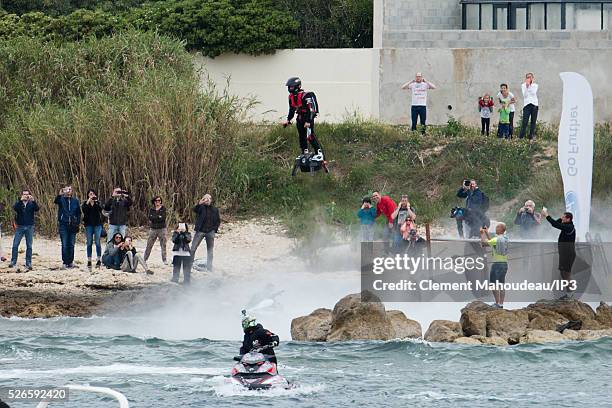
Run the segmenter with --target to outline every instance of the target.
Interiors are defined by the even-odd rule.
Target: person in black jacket
[[[458,190],[456,195],[460,198],[466,198],[466,203],[465,208],[469,211],[471,220],[466,219],[466,223],[469,229],[468,238],[479,237],[480,235],[480,228],[490,226],[490,221],[486,214],[487,210],[488,200],[483,192],[479,189],[476,180],[464,180],[463,184]]]
[[[73,196],[73,191],[72,186],[68,185],[60,190],[54,201],[58,208],[58,218],[59,230],[61,241],[63,269],[74,268],[74,249],[76,241],[76,234],[78,233],[81,222],[81,207],[78,199]]]
[[[562,217],[556,220],[549,215],[547,209],[544,207],[541,212],[542,216],[546,217],[547,221],[555,228],[561,230],[558,239],[559,269],[563,281],[569,281],[571,278],[571,272],[576,256],[575,244],[576,238],[576,230],[573,221],[573,214],[570,212],[565,212]],[[572,296],[572,292],[569,287],[566,288],[567,292],[562,298],[568,299]]]
[[[215,236],[218,231],[220,224],[220,219],[219,210],[212,205],[212,198],[210,194],[205,194],[194,208],[193,211],[197,214],[195,226],[195,234],[191,248],[192,260],[195,259],[195,255],[198,247],[203,239],[206,239],[207,253],[206,267],[209,272],[213,272],[213,253]]]
[[[155,196],[152,200],[153,207],[149,209],[148,216],[150,227],[146,248],[144,256],[144,260],[147,261],[150,255],[155,242],[159,239],[161,250],[162,262],[166,265],[167,261],[166,245],[167,241],[166,207],[162,205],[162,198],[159,196]]]
[[[513,224],[520,226],[520,236],[523,238],[534,238],[537,236],[538,228],[541,223],[541,218],[540,214],[536,213],[534,200],[527,200],[522,208],[518,211]]]
[[[244,333],[243,343],[239,350],[239,354],[243,355],[254,349],[256,350],[261,349],[262,354],[268,356],[268,360],[277,365],[277,360],[275,354],[274,349],[279,343],[279,337],[265,328],[260,324],[258,324],[255,318],[250,316],[246,315],[246,311],[243,311],[242,325]]]
[[[191,234],[188,230],[188,227],[186,223],[179,223],[177,229],[174,231],[171,239],[174,245],[172,250],[173,254],[173,275],[171,281],[177,283],[178,283],[181,269],[182,267],[184,277],[183,282],[184,286],[190,284],[190,276],[192,264],[191,252],[190,250]]]
[[[102,213],[103,209],[98,198],[97,193],[94,189],[89,189],[87,192],[87,201],[83,203],[82,207],[83,217],[83,221],[85,228],[86,237],[87,264],[88,268],[92,266],[92,246],[95,241],[97,260],[96,267],[101,267],[101,262],[102,250],[100,241],[103,225],[103,218]]]
[[[128,220],[129,210],[133,203],[132,199],[128,191],[123,189],[120,187],[115,187],[111,197],[106,203],[104,209],[105,211],[110,213],[109,218],[109,226],[107,238],[110,242],[112,236],[117,232],[121,233],[122,236],[126,237]]]
[[[19,201],[14,204],[13,208],[15,212],[15,218],[16,228],[12,248],[12,255],[9,267],[15,267],[18,259],[18,249],[22,239],[25,235],[26,241],[26,260],[25,265],[27,270],[32,270],[32,248],[34,231],[35,217],[35,212],[39,211],[39,207],[37,203],[29,190],[23,190]]]

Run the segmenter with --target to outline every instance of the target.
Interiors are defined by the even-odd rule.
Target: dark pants
[[[60,223],[59,226],[59,230],[61,242],[62,261],[64,265],[72,265],[74,260],[74,251],[76,239],[76,232],[70,232],[68,227],[66,224]]]
[[[489,135],[490,123],[490,118],[481,118],[481,135]]]
[[[510,137],[510,124],[508,123],[500,123],[498,127],[498,138],[502,138],[509,139]]]
[[[198,247],[203,239],[206,241],[207,253],[206,267],[208,271],[213,272],[213,255],[214,247],[215,231],[211,231],[206,233],[202,232],[196,232],[192,244],[191,248],[191,252],[192,260],[195,259],[195,254]]]
[[[17,263],[18,255],[18,249],[21,241],[24,236],[26,240],[26,259],[25,263],[28,267],[32,265],[32,248],[34,229],[34,225],[27,225],[25,226],[17,226],[14,237],[12,249],[11,264],[14,265]]]
[[[514,113],[516,112],[510,112],[509,115],[509,121],[510,119],[509,126],[509,138],[512,138],[513,134],[514,117]],[[497,136],[498,138],[502,138],[503,137],[501,134],[501,128],[502,124],[500,123],[498,126]]]
[[[192,265],[192,258],[189,256],[173,256],[173,274],[172,281],[178,282],[181,269],[182,268],[184,277],[183,282],[185,284],[190,284],[190,276]]]
[[[422,133],[425,133],[426,123],[426,115],[427,111],[426,106],[411,106],[411,115],[412,123],[411,130],[415,131],[417,128],[417,118],[420,119],[420,123],[422,126]]]
[[[299,118],[296,121],[297,130],[298,130],[300,148],[302,153],[308,148],[308,141],[312,145],[315,154],[322,149],[318,141],[314,135],[314,119],[310,124],[310,137],[309,137],[307,128],[304,126],[305,122]]]
[[[519,137],[524,139],[527,129],[527,125],[531,117],[529,139],[533,139],[535,136],[535,132],[537,120],[538,112],[538,106],[531,104],[527,104],[523,109],[523,114],[520,133]]]

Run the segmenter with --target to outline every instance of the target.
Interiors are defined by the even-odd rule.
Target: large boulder
[[[544,309],[528,309],[527,312],[528,312],[529,322],[528,328],[538,330],[557,330],[557,327],[567,322],[568,319],[562,315],[552,310]]]
[[[560,333],[555,330],[543,330],[529,329],[520,337],[519,342],[522,343],[542,343],[559,342],[564,341],[568,339],[564,334]]]
[[[424,337],[425,341],[436,342],[453,342],[456,338],[463,337],[463,331],[461,327],[460,323],[446,320],[434,320],[430,325]]]
[[[602,327],[607,328],[612,328],[612,307],[601,301],[596,310],[596,315],[595,319]]]
[[[382,303],[378,297],[367,291],[365,291],[360,294],[354,294],[348,295],[341,299],[335,306],[332,313],[332,319],[330,331],[327,337],[327,341],[368,340],[388,340],[394,338],[395,331]]]
[[[496,336],[504,339],[510,344],[517,344],[520,338],[526,331],[529,323],[528,314],[525,310],[505,310],[501,309],[486,313],[486,329],[487,337],[492,337]]]
[[[292,340],[301,341],[312,341],[316,342],[321,341],[326,341],[331,326],[332,318],[332,312],[330,309],[321,308],[317,309],[307,316],[304,316],[293,319],[291,323],[291,334]]]
[[[414,320],[408,319],[403,312],[395,310],[385,312],[391,323],[393,330],[393,338],[403,339],[408,338],[422,338],[422,329],[420,323]]]
[[[604,337],[612,337],[612,329],[594,330],[568,330],[563,331],[564,336],[568,339],[573,340],[585,341],[586,340],[595,340]]]
[[[453,342],[455,343],[467,345],[481,345],[482,343],[481,341],[476,338],[472,337],[457,337]]]
[[[497,309],[494,308],[481,301],[474,301],[465,306],[461,311],[460,323],[465,336],[486,336],[486,313]]]
[[[595,330],[603,328],[597,320],[595,320],[596,315],[592,308],[588,304],[575,300],[541,300],[533,304],[527,306],[526,310],[530,311],[534,311],[542,313],[547,311],[551,311],[563,316],[566,320],[581,320],[583,329],[593,329]]]

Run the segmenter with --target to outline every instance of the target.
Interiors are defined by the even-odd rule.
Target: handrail
[[[74,385],[70,384],[63,387],[67,388],[71,391],[81,391],[92,392],[107,395],[115,398],[119,403],[119,408],[129,408],[129,403],[126,397],[121,393],[112,389],[105,387],[98,387],[79,385]],[[48,401],[41,401],[37,406],[37,408],[44,408],[48,407],[49,403]]]

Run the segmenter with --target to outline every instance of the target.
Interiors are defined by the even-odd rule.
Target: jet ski
[[[284,389],[289,389],[294,387],[284,377],[278,374],[276,364],[268,360],[268,356],[262,354],[261,349],[257,350],[253,350],[243,355],[234,357],[234,361],[239,362],[232,368],[231,375],[231,382],[244,387],[249,390]]]

